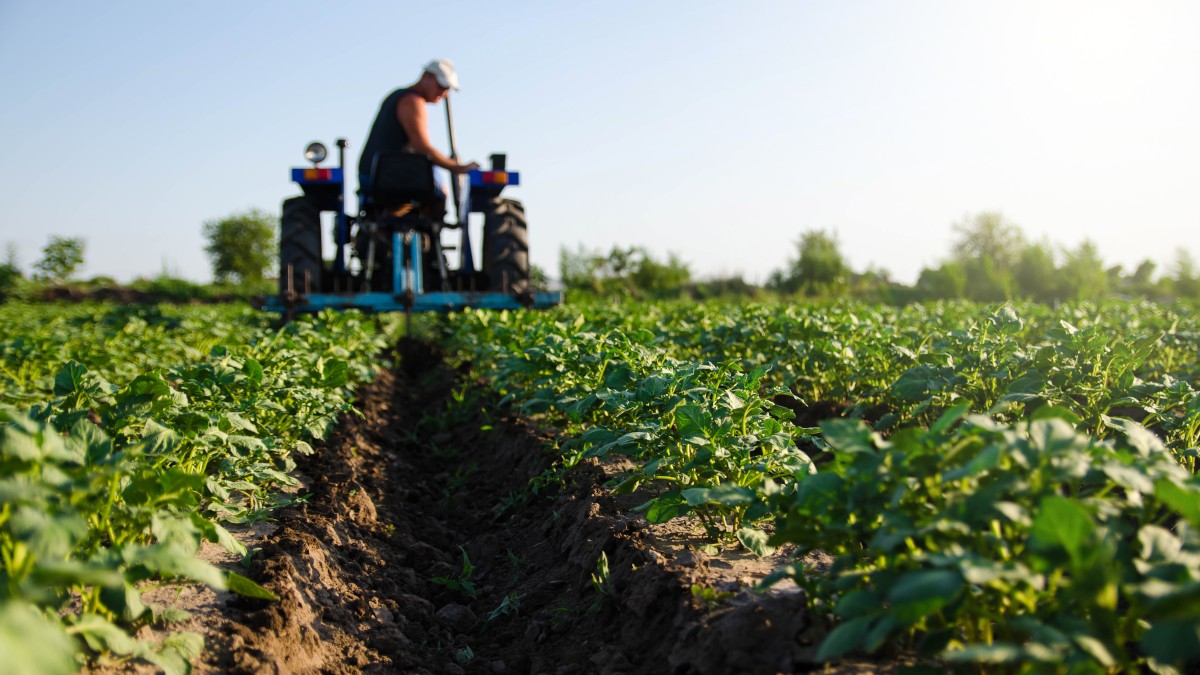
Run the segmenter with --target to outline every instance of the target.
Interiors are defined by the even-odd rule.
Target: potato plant
[[[817,575],[792,563],[779,571],[806,586],[813,609],[838,623],[820,649],[823,657],[912,648],[945,664],[1014,671],[1117,672],[1144,669],[1162,672],[1200,662],[1200,487],[1194,474],[1200,426],[1200,323],[1187,308],[1116,302],[1068,306],[940,304],[896,309],[842,303],[823,306],[648,304],[570,307],[547,313],[461,314],[444,325],[449,344],[513,404],[560,427],[566,466],[582,456],[624,455],[635,463],[614,490],[659,484],[641,510],[653,522],[694,515],[716,540],[733,535],[760,555],[788,543],[800,553],[824,550],[838,559],[830,575]],[[794,425],[788,400],[796,410],[826,410],[818,429]]]
[[[142,624],[173,622],[185,617],[172,608],[146,606],[139,590],[146,581],[180,579],[257,597],[272,595],[245,577],[221,570],[194,557],[203,539],[243,556],[246,551],[222,525],[260,518],[280,503],[278,487],[294,485],[292,452],[311,453],[310,441],[326,436],[338,415],[349,410],[355,388],[372,377],[389,336],[351,315],[328,314],[275,330],[258,313],[230,308],[165,310],[100,307],[3,307],[14,322],[6,325],[0,348],[6,382],[0,425],[0,644],[17,645],[28,639],[68,646],[62,658],[38,657],[40,672],[74,672],[86,654],[148,660],[168,672],[184,672],[202,645],[199,636],[179,632],[157,644],[132,637]]]

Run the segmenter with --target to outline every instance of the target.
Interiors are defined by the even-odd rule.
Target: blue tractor
[[[304,194],[283,201],[280,237],[279,294],[268,299],[264,309],[281,312],[289,319],[300,313],[332,309],[353,309],[369,312],[442,312],[473,308],[508,309],[551,307],[562,303],[562,291],[537,291],[531,283],[526,222],[521,202],[500,196],[505,187],[520,185],[519,173],[507,170],[505,154],[493,154],[490,169],[467,173],[465,190],[454,175],[452,184],[457,223],[443,223],[445,198],[435,185],[431,161],[423,155],[384,152],[373,159],[369,176],[360,177],[359,207],[355,216],[345,213],[345,139],[337,139],[338,166],[322,167],[328,151],[320,142],[311,143],[304,154],[311,166],[291,169],[291,177]],[[470,213],[482,213],[482,266],[475,265],[468,222]],[[323,244],[321,214],[333,212],[333,258],[327,259]],[[442,234],[458,230],[457,243],[444,243]],[[457,253],[458,266],[450,265],[451,254]]]

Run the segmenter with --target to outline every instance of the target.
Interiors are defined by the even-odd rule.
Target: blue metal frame
[[[413,298],[411,309],[415,312],[433,311],[438,312],[460,311],[467,308],[498,310],[516,310],[525,308],[546,309],[563,304],[563,295],[561,291],[540,292],[533,294],[530,304],[524,304],[511,295],[491,292],[454,292],[422,292]],[[299,298],[293,311],[301,313],[316,312],[326,309],[343,310],[358,310],[369,313],[380,312],[405,311],[409,309],[404,295],[385,292],[338,294],[313,294]],[[279,296],[271,296],[262,308],[269,311],[285,312],[289,309]]]
[[[321,293],[298,297],[290,309],[296,313],[317,312],[326,309],[344,310],[351,309],[372,313],[377,312],[406,311],[422,312],[429,311],[443,312],[458,311],[469,308],[498,310],[545,309],[563,304],[563,293],[559,291],[538,292],[532,295],[529,303],[523,303],[512,295],[493,292],[424,292],[423,265],[420,234],[415,232],[397,232],[392,235],[394,292],[342,293]],[[280,296],[270,296],[263,308],[268,311],[288,312],[288,303]]]

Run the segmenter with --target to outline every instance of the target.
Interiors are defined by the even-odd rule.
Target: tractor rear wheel
[[[279,259],[280,263],[279,286],[281,296],[290,290],[300,294],[320,291],[322,287],[322,269],[321,232],[319,211],[314,203],[308,197],[294,197],[283,202],[280,235]]]
[[[520,295],[527,294],[531,291],[530,280],[529,251],[526,220],[522,204],[517,200],[495,198],[485,211],[483,247],[484,251],[484,272],[488,279],[490,290]]]

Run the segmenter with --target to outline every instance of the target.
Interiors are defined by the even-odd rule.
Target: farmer
[[[367,185],[373,160],[381,152],[405,152],[427,155],[434,165],[460,175],[480,166],[474,162],[462,164],[446,156],[433,147],[429,137],[426,104],[436,104],[447,96],[450,88],[459,90],[459,82],[452,62],[447,59],[436,59],[425,66],[419,79],[415,84],[393,91],[384,99],[361,153],[359,163],[360,185]],[[434,183],[441,203],[434,208],[444,214],[445,186]]]

